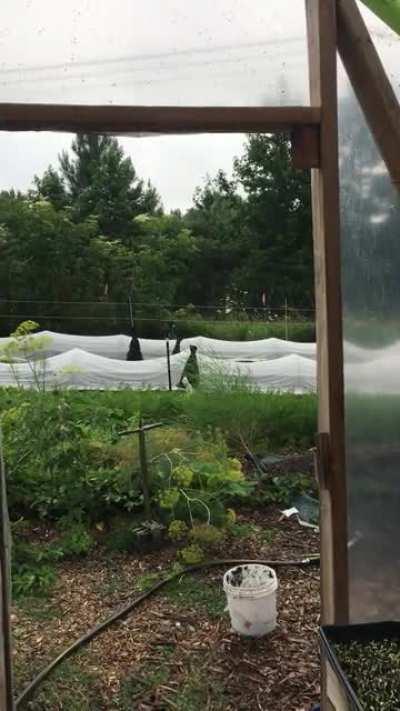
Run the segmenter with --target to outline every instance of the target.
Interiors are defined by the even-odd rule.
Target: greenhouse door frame
[[[347,503],[345,465],[340,241],[337,93],[337,50],[339,52],[368,123],[394,182],[400,186],[400,113],[397,100],[354,0],[306,0],[311,106],[245,107],[86,106],[35,104],[0,104],[0,131],[58,131],[111,134],[178,133],[289,132],[292,142],[293,163],[297,168],[312,169],[312,199],[318,356],[319,432],[317,446],[317,464],[321,495],[321,558],[322,576],[321,589],[323,622],[345,623],[348,619]],[[4,678],[0,679],[0,705],[4,698]],[[0,662],[3,649],[0,635]]]

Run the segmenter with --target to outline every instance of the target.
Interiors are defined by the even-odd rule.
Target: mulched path
[[[308,711],[319,698],[319,664],[317,634],[319,619],[319,569],[314,567],[279,569],[279,627],[270,635],[259,640],[243,639],[231,631],[228,614],[210,614],[200,605],[189,605],[163,592],[151,598],[126,619],[110,628],[70,661],[70,674],[66,682],[61,673],[51,678],[27,708],[46,711],[93,709],[97,711],[133,709],[139,711],[179,709],[187,711]],[[174,550],[170,548],[140,557],[126,554],[106,555],[99,549],[89,559],[60,564],[58,580],[47,599],[43,616],[43,602],[15,605],[13,616],[16,676],[18,691],[62,649],[135,595],[139,575],[167,570],[174,561]],[[298,559],[309,553],[318,551],[318,536],[288,520],[280,521],[280,512],[274,507],[262,511],[241,513],[240,523],[254,523],[274,532],[271,542],[263,542],[256,536],[228,541],[218,552],[218,557],[247,557],[269,559]],[[87,674],[90,681],[90,697],[74,704],[68,702],[68,689],[77,685],[81,673]],[[223,569],[200,575],[201,579],[220,592]],[[59,690],[59,694],[50,693],[51,685]]]

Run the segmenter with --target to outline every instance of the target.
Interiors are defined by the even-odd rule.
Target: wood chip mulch
[[[178,709],[190,711],[307,711],[319,700],[319,661],[317,635],[319,620],[319,567],[279,569],[279,624],[276,631],[262,639],[244,639],[231,631],[228,613],[208,614],[204,607],[181,601],[163,592],[151,598],[124,620],[111,627],[67,663],[84,672],[90,680],[90,698],[85,704],[71,705],[63,688],[58,695],[38,692],[27,708],[50,711],[84,709],[99,711],[133,709],[139,711]],[[99,550],[89,559],[60,564],[58,580],[47,600],[39,605],[25,603],[14,606],[13,621],[17,691],[21,690],[53,657],[90,628],[137,594],[137,578],[147,573],[161,573],[171,567],[175,554],[171,548],[141,557],[126,554],[106,555]],[[270,508],[262,511],[242,513],[240,519],[244,523],[250,522],[274,532],[271,542],[261,542],[257,536],[229,541],[217,555],[222,558],[298,559],[309,553],[318,552],[318,536],[312,531],[300,528],[297,523],[280,519],[280,511]],[[221,596],[223,568],[192,577],[194,586],[199,581],[215,588]],[[63,666],[46,684],[61,684]]]

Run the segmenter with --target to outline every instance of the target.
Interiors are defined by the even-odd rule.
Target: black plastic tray
[[[334,670],[351,707],[355,711],[365,711],[360,702],[348,678],[344,672],[336,655],[331,646],[331,643],[349,643],[354,641],[367,643],[384,639],[395,639],[400,641],[400,622],[392,621],[386,622],[356,624],[343,626],[337,625],[327,625],[320,628],[320,633],[321,649],[323,654],[325,653]]]

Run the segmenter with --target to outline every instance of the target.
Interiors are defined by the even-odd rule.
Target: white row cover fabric
[[[316,344],[282,340],[277,338],[270,338],[251,341],[232,341],[215,339],[201,336],[191,338],[183,339],[180,346],[182,352],[188,351],[191,345],[196,346],[199,354],[205,355],[215,359],[239,361],[269,361],[291,355],[297,355],[307,359],[316,360]],[[45,349],[39,353],[41,357],[48,358],[76,349],[110,359],[125,360],[131,340],[129,336],[122,334],[106,336],[93,336],[65,334],[45,330],[32,335],[38,338],[44,337],[48,339]],[[361,347],[345,341],[344,346],[345,359],[346,363],[365,363],[396,355],[400,356],[400,342],[385,348],[377,349]],[[142,355],[145,360],[166,357],[166,340],[139,338]],[[10,342],[11,338],[0,338],[0,358],[2,348]],[[175,345],[175,340],[170,340],[170,347],[171,354]]]
[[[249,341],[238,342],[214,339],[200,336],[184,339],[181,343],[181,351],[189,350],[190,345],[196,346],[199,353],[215,358],[239,360],[270,360],[293,354],[316,359],[316,343],[303,343],[271,338]],[[45,337],[49,340],[45,350],[40,353],[42,357],[51,357],[75,348],[97,355],[120,360],[125,360],[131,340],[129,336],[122,334],[107,336],[93,336],[66,334],[49,331],[40,331],[32,337]],[[166,340],[139,338],[143,359],[166,357]],[[0,349],[9,342],[10,338],[0,338]],[[170,347],[171,353],[175,345],[175,340],[170,340]]]
[[[0,386],[18,386],[26,388],[34,388],[36,383],[33,369],[36,368],[37,377],[41,384],[45,383],[46,389],[61,388],[92,389],[117,389],[121,388],[144,389],[168,389],[168,376],[166,359],[156,359],[132,362],[107,358],[78,349],[74,349],[49,358],[42,363],[37,361],[36,364],[20,363],[12,365],[0,363]],[[189,353],[182,353],[171,357],[171,380],[173,386],[177,386]]]
[[[41,357],[49,357],[57,355],[73,349],[77,349],[108,358],[124,360],[128,352],[131,338],[124,334],[119,334],[107,336],[94,336],[67,334],[45,330],[32,335],[38,338],[45,337],[49,340],[44,350],[40,352]],[[166,355],[166,345],[164,340],[156,339],[146,339],[142,338],[140,344],[143,358],[145,359],[161,357]],[[12,339],[8,338],[0,338],[0,349],[8,343]],[[175,343],[171,341],[171,353]]]
[[[37,380],[47,388],[106,389],[130,388],[142,390],[147,388],[156,389],[168,389],[167,359],[163,358],[131,362],[106,358],[74,348],[66,353],[51,357],[44,361],[44,371],[40,362],[36,362],[36,380],[31,363],[20,363],[12,365],[0,363],[0,386],[17,386],[28,388],[37,387]],[[286,391],[300,393],[314,391],[316,386],[316,369],[314,360],[292,355],[270,361],[262,361],[243,363],[231,360],[217,360],[201,354],[198,358],[201,380],[223,378],[228,382],[233,382],[239,378],[253,388],[263,391]],[[191,351],[184,351],[171,357],[171,379],[173,388],[177,386]]]
[[[265,392],[292,392],[298,394],[316,391],[316,364],[314,360],[293,354],[267,361],[243,362],[231,360],[217,360],[204,355],[198,357],[201,378],[214,375],[220,377],[232,378],[233,383],[238,377],[253,389]]]
[[[167,358],[156,358],[145,361],[130,361],[107,358],[78,349],[74,349],[49,358],[44,363],[44,372],[41,364],[16,363],[12,366],[0,362],[0,386],[18,386],[32,389],[38,381],[45,382],[46,388],[107,389],[129,388],[134,389],[168,389]],[[221,379],[233,383],[239,379],[252,388],[266,392],[274,391],[299,393],[316,392],[316,363],[314,359],[292,354],[266,361],[242,362],[231,359],[217,359],[199,353],[198,360],[201,380],[214,379],[217,384]],[[400,360],[400,344],[378,351],[369,351],[370,357],[362,362],[347,363],[344,376],[351,381],[353,391],[363,393],[400,394],[400,377],[396,377]],[[186,350],[171,357],[171,379],[173,388],[178,385],[190,352]],[[38,376],[35,382],[34,369]]]
[[[277,338],[270,338],[251,341],[243,341],[237,342],[216,339],[200,336],[182,340],[181,345],[182,350],[188,349],[192,345],[197,346],[198,352],[214,358],[223,359],[246,360],[270,360],[289,355],[298,355],[307,358],[316,359],[316,343],[305,343],[282,340]]]

